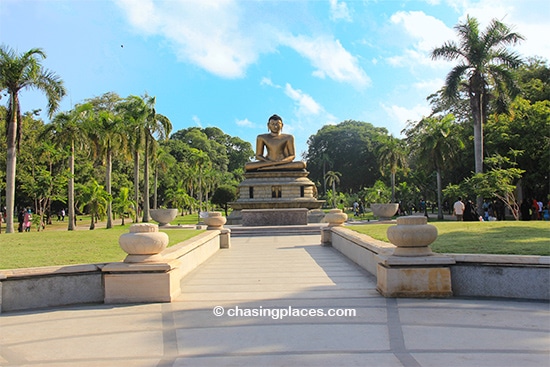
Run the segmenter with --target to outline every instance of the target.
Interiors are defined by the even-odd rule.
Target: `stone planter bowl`
[[[160,226],[164,226],[169,224],[172,220],[174,220],[178,213],[178,209],[150,209],[150,214],[152,219],[159,223]]]
[[[154,262],[162,260],[162,255],[159,254],[166,248],[169,241],[169,237],[166,233],[158,231],[158,225],[150,223],[140,223],[138,224],[133,224],[130,228],[130,232],[123,234],[119,237],[119,245],[128,255],[123,262],[131,263],[144,262]]]
[[[429,246],[437,239],[438,232],[436,227],[427,223],[427,218],[423,216],[410,216],[406,217],[399,217],[397,220],[397,225],[388,227],[387,232],[387,236],[390,242],[396,246],[393,255],[398,256],[427,256],[433,254]]]
[[[373,215],[377,217],[381,220],[387,220],[392,218],[397,212],[399,207],[399,203],[390,203],[386,204],[371,204],[371,208],[373,212]]]
[[[336,226],[340,226],[346,221],[348,217],[347,214],[342,212],[342,210],[338,209],[331,209],[325,216],[324,221],[329,223],[328,226],[331,227]]]
[[[227,220],[222,214],[221,212],[208,212],[207,216],[203,218],[204,223],[208,225],[207,229],[210,230],[217,229],[221,229],[226,222]]]

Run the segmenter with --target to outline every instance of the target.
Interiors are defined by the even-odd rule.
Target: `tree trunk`
[[[154,178],[154,190],[153,205],[153,209],[157,209],[157,205],[158,187],[158,167],[155,167]]]
[[[134,223],[136,223],[140,220],[138,218],[139,216],[139,208],[138,210],[139,204],[139,155],[139,151],[136,149],[134,153],[134,190],[135,210],[135,214]]]
[[[442,187],[441,170],[438,166],[436,170],[437,188],[437,197],[438,213],[438,217],[437,215],[438,220],[443,220],[444,218],[442,204]]]
[[[74,141],[71,141],[71,154],[69,158],[70,177],[68,183],[68,230],[74,230],[75,224],[75,216],[74,193]]]
[[[19,104],[18,95],[11,95],[11,120],[8,126],[7,137],[7,150],[6,173],[6,233],[14,233],[14,214],[15,192],[16,162],[17,155],[16,148],[18,125],[18,118],[17,120]]]
[[[391,198],[392,203],[394,203],[396,202],[395,195],[395,178],[396,174],[395,172],[391,172],[391,184],[392,196],[392,200]]]
[[[142,222],[150,222],[149,205],[149,159],[148,155],[149,145],[149,139],[147,136],[145,140],[144,163],[144,181],[143,214]]]
[[[106,190],[110,197],[111,194],[111,183],[112,161],[112,154],[110,142],[108,144],[106,162]],[[106,228],[108,229],[112,228],[112,202],[111,198],[108,198],[107,211],[107,219]]]
[[[473,119],[474,137],[474,149],[475,169],[475,173],[483,173],[483,122],[484,118],[483,101],[483,93],[479,92],[471,94],[470,101]],[[477,195],[476,200],[476,208],[478,215],[481,215],[480,211],[482,210],[483,198],[481,195]]]

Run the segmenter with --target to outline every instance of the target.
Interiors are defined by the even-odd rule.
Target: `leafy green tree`
[[[227,217],[228,215],[228,203],[236,200],[237,198],[236,188],[234,186],[226,185],[221,185],[215,189],[211,200],[213,204],[221,206],[224,210]]]
[[[8,214],[6,218],[6,233],[14,233],[13,217],[15,198],[15,186],[18,144],[22,135],[20,103],[19,95],[22,90],[37,89],[45,93],[48,101],[48,115],[52,117],[65,93],[65,89],[61,80],[55,73],[42,67],[40,61],[47,56],[41,49],[34,48],[20,55],[14,50],[6,46],[0,46],[0,91],[6,91],[9,96],[7,119],[7,149],[6,172],[6,209]]]
[[[308,151],[306,157],[310,180],[321,182],[326,178],[323,172],[329,162],[343,175],[340,184],[340,191],[345,192],[358,192],[362,187],[373,185],[379,175],[379,166],[376,154],[379,136],[389,134],[385,128],[377,128],[369,123],[349,120],[336,125],[326,125],[308,139]]]
[[[516,220],[519,220],[519,206],[515,194],[517,181],[521,178],[521,176],[524,171],[516,167],[516,164],[508,158],[497,155],[486,159],[487,164],[491,167],[486,173],[477,173],[466,181],[465,184],[473,188],[476,192],[480,192],[484,197],[489,198],[495,197],[503,201],[510,211]]]
[[[511,31],[510,27],[494,18],[484,32],[480,32],[477,18],[468,16],[465,22],[455,26],[460,42],[449,41],[432,51],[432,58],[436,59],[440,58],[451,61],[459,61],[447,76],[444,93],[447,98],[456,99],[460,92],[465,92],[469,98],[474,130],[475,173],[483,173],[483,126],[486,121],[489,108],[489,103],[493,98],[498,112],[504,112],[512,98],[519,93],[518,87],[510,70],[519,67],[522,63],[520,57],[515,53],[508,50],[506,46],[515,44],[524,39],[521,35]],[[479,209],[484,198],[478,195],[477,203]]]
[[[407,168],[407,148],[403,140],[394,137],[390,135],[388,136],[381,135],[379,139],[380,146],[378,146],[377,153],[380,164],[380,170],[383,176],[384,174],[384,170],[389,167],[391,178],[391,188],[392,194],[391,199],[392,203],[396,201],[395,190],[396,183],[395,182],[395,178],[399,167],[403,168]]]
[[[520,182],[520,189],[524,197],[545,198],[549,191],[550,169],[550,100],[533,102],[519,97],[511,104],[511,114],[491,115],[487,123],[487,151],[493,155],[507,156],[515,162],[519,168],[525,171]],[[521,152],[521,154],[511,154],[511,152]]]

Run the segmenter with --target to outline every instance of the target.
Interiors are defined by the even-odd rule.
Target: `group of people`
[[[458,221],[484,221],[505,220],[505,207],[503,202],[499,200],[494,201],[486,199],[483,204],[481,214],[478,213],[474,204],[470,199],[464,203],[460,197],[453,205],[453,213]],[[520,206],[520,216],[521,220],[550,220],[550,200],[546,206],[540,201],[533,199],[527,199],[529,200],[524,200]]]
[[[32,212],[30,208],[23,208],[19,211],[18,216],[18,231],[21,232],[30,232],[32,224]]]
[[[358,201],[360,202],[354,201],[353,206],[354,216],[357,217],[362,215],[363,213],[364,215],[364,204],[362,200]]]
[[[550,215],[549,211],[550,207],[550,199],[546,206],[544,206],[543,202],[539,200],[533,199],[522,200],[520,207],[521,220],[527,221],[530,220],[550,220]]]
[[[489,218],[489,213],[487,210],[487,219],[483,219],[483,217],[477,214],[476,207],[472,200],[466,200],[465,204],[461,197],[458,197],[458,200],[454,203],[452,208],[453,210],[453,214],[456,218],[457,221],[462,221],[471,222],[483,220],[498,220],[492,215],[495,212],[491,212],[491,218]],[[501,220],[505,218],[503,217]]]

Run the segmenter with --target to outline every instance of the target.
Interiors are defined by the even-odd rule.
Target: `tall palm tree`
[[[163,172],[167,172],[168,169],[176,163],[175,158],[163,148],[159,148],[156,152],[153,157],[154,173],[153,205],[153,209],[157,209],[158,205],[158,181],[159,171]]]
[[[459,153],[460,149],[464,149],[464,144],[460,138],[461,134],[456,131],[457,126],[453,115],[449,114],[441,118],[433,117],[424,118],[415,126],[406,131],[409,145],[419,164],[428,168],[432,173],[434,168],[436,172],[438,212],[438,219],[443,219],[442,192],[442,172],[444,167],[449,167],[451,159],[455,158]]]
[[[194,148],[190,148],[189,153],[188,159],[192,167],[194,167],[198,175],[198,182],[197,187],[199,191],[199,216],[202,209],[202,205],[203,183],[202,183],[204,172],[211,168],[212,163],[208,155],[204,151]]]
[[[6,90],[9,96],[7,120],[7,148],[6,171],[6,233],[14,233],[13,217],[15,198],[15,181],[18,145],[22,134],[19,94],[22,90],[37,89],[45,93],[48,101],[48,112],[50,119],[57,109],[62,98],[66,93],[61,79],[53,72],[43,68],[40,61],[46,57],[45,53],[40,49],[34,48],[20,55],[14,50],[6,46],[0,46],[0,91]]]
[[[156,98],[145,95],[144,100],[146,107],[146,113],[143,127],[145,140],[144,151],[144,201],[143,222],[148,222],[150,219],[149,211],[150,207],[149,200],[149,156],[154,154],[158,146],[158,140],[166,140],[168,137],[172,129],[172,125],[169,119],[164,115],[156,113],[155,105],[156,103]]]
[[[138,222],[139,211],[138,206],[140,195],[139,187],[140,173],[140,156],[144,148],[145,140],[145,135],[144,126],[147,113],[147,109],[144,101],[140,96],[131,95],[117,106],[118,110],[122,113],[127,130],[130,150],[133,158],[134,170],[134,201],[135,205],[134,216],[134,222]]]
[[[381,174],[384,174],[385,168],[389,166],[391,177],[392,202],[396,202],[395,191],[395,179],[397,171],[400,166],[403,168],[407,166],[407,153],[406,146],[403,140],[391,136],[381,135],[380,138],[380,144],[377,151]]]
[[[468,16],[465,22],[455,26],[460,42],[449,41],[432,51],[432,58],[459,62],[447,75],[444,90],[444,94],[447,98],[456,99],[460,92],[465,92],[469,98],[474,130],[474,143],[475,173],[483,173],[483,125],[486,120],[490,100],[494,99],[499,112],[504,112],[511,98],[518,94],[519,90],[516,86],[513,75],[510,70],[519,67],[522,63],[521,59],[517,53],[507,50],[506,46],[515,44],[524,39],[520,34],[513,32],[510,27],[494,18],[487,28],[481,32],[477,18]],[[481,208],[483,197],[477,196],[478,208]]]
[[[341,173],[340,172],[332,171],[328,171],[325,176],[325,180],[326,184],[332,187],[333,201],[333,208],[336,208],[336,184],[340,182]]]
[[[126,146],[127,135],[124,130],[123,120],[116,110],[116,105],[119,101],[120,97],[113,93],[107,93],[102,96],[88,100],[93,106],[94,114],[92,118],[88,120],[87,127],[88,135],[94,145],[94,152],[105,159],[105,191],[111,196],[112,192],[111,188],[112,180],[112,158],[115,150]],[[106,228],[112,228],[112,222],[113,218],[112,211],[112,203],[108,202],[106,211],[107,217]]]
[[[83,127],[86,120],[90,115],[92,106],[89,104],[77,105],[71,112],[57,114],[53,119],[51,123],[46,126],[40,137],[45,138],[49,137],[57,147],[62,148],[68,146],[70,150],[69,155],[69,164],[68,195],[68,230],[75,230],[75,202],[74,177],[75,145],[83,146],[87,142],[85,131]]]

